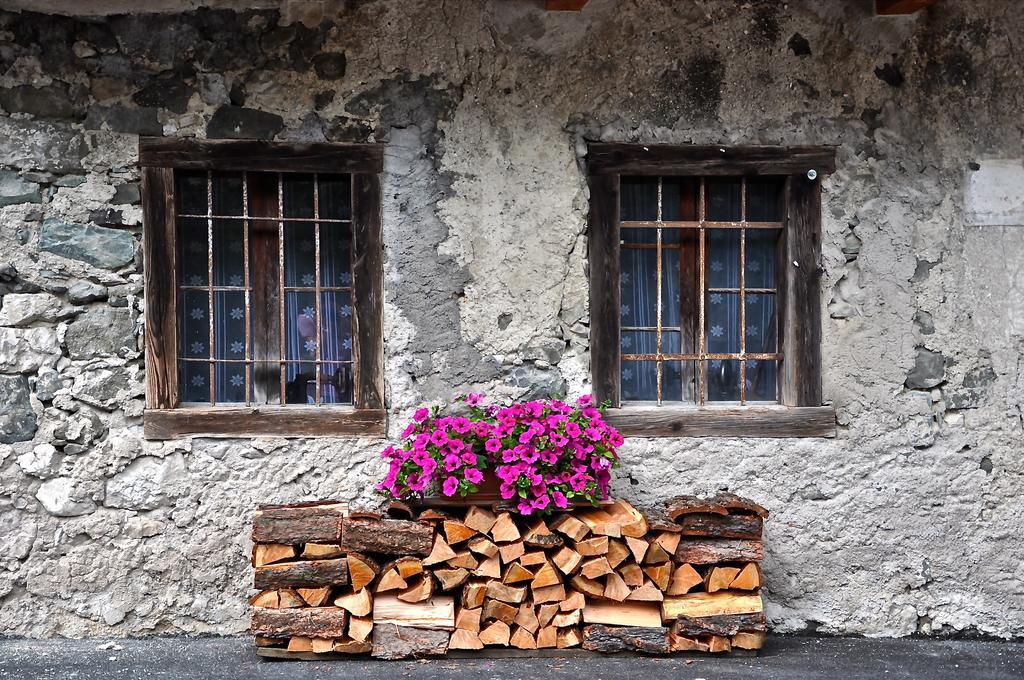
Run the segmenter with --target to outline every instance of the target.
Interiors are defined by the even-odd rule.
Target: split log
[[[330,639],[316,638],[311,640],[310,651],[319,654],[333,652],[335,644],[334,640]]]
[[[604,584],[594,580],[590,579],[578,574],[569,581],[572,587],[590,597],[595,598],[604,598]]]
[[[648,542],[642,539],[630,537],[626,537],[625,541],[634,559],[638,564],[642,562],[650,546]]]
[[[604,593],[604,597],[617,602],[620,602],[626,599],[630,593],[630,590],[621,577],[617,573],[613,572],[606,577]]]
[[[528,631],[532,634],[535,634],[540,625],[532,603],[523,603],[520,607],[518,612],[514,620],[515,624]]]
[[[580,645],[583,640],[579,631],[576,627],[563,629],[558,631],[556,643],[557,647],[560,649],[575,647]]]
[[[615,521],[611,514],[601,509],[595,508],[577,513],[577,518],[589,527],[591,532],[595,534],[616,537],[621,537],[621,525]]]
[[[550,626],[545,626],[539,630],[536,637],[537,647],[540,649],[556,647],[558,639],[558,629],[552,625]]]
[[[457,553],[456,556],[446,561],[448,565],[455,568],[463,568],[469,570],[474,570],[479,566],[479,562],[468,549]]]
[[[566,596],[564,586],[560,583],[555,585],[533,589],[533,599],[535,604],[542,604],[552,602],[559,602],[565,599]]]
[[[332,559],[342,557],[345,553],[338,544],[315,543],[308,543],[303,546],[301,556],[305,559]]]
[[[668,629],[664,627],[620,627],[597,624],[586,626],[583,631],[583,639],[582,646],[584,650],[611,653],[627,651],[661,654],[670,652]]]
[[[397,559],[385,566],[385,570],[395,569],[401,577],[407,581],[412,577],[423,573],[423,562],[418,558],[409,556],[405,556]]]
[[[501,564],[499,556],[495,555],[496,556],[488,558],[479,564],[477,568],[473,572],[475,576],[496,579],[500,578],[501,574]]]
[[[662,624],[661,608],[657,604],[647,603],[616,603],[588,601],[583,611],[583,621],[587,623],[602,624],[617,626],[658,627]]]
[[[646,581],[642,586],[631,591],[626,599],[629,601],[661,602],[664,598],[662,591],[650,581]]]
[[[589,579],[596,579],[612,572],[612,568],[605,557],[594,557],[582,563],[580,573],[585,577]]]
[[[521,649],[537,649],[536,641],[531,633],[523,627],[517,627],[511,636],[510,641],[511,646]]]
[[[538,622],[541,627],[547,627],[555,615],[559,612],[560,606],[559,604],[543,604],[538,607]]]
[[[285,638],[274,638],[262,636],[254,636],[254,642],[257,647],[278,647],[285,646],[289,640]]]
[[[708,644],[698,639],[690,637],[682,636],[670,633],[669,638],[670,648],[672,652],[689,651],[693,651],[708,652],[709,648]]]
[[[568,547],[563,547],[555,553],[552,559],[554,563],[562,573],[568,576],[574,572],[582,560],[582,556],[574,550]]]
[[[521,557],[525,551],[525,545],[520,541],[514,541],[514,542],[499,546],[498,549],[501,559],[504,564],[509,564]]]
[[[320,608],[276,609],[253,608],[250,631],[254,635],[273,637],[283,637],[300,636],[326,638],[342,637],[345,633],[348,614],[344,610],[333,607],[318,607]]]
[[[663,506],[656,506],[652,507],[646,507],[642,511],[648,523],[648,529],[652,532],[661,532],[680,533],[680,528],[673,519],[670,518]]]
[[[408,587],[408,583],[401,576],[396,569],[385,571],[381,577],[376,587],[376,592],[381,593],[396,590],[403,590]]]
[[[434,536],[434,542],[430,553],[423,561],[423,566],[431,566],[448,561],[456,556],[455,552],[450,546],[448,542],[439,533]]]
[[[746,515],[736,514],[723,515],[711,513],[691,513],[681,517],[679,521],[682,535],[704,537],[748,539],[761,540],[763,521],[759,515],[753,514]]]
[[[608,551],[605,556],[609,564],[612,568],[616,568],[621,564],[629,557],[631,552],[621,540],[611,539],[609,543]]]
[[[648,532],[648,525],[644,515],[627,501],[620,498],[604,509],[612,515],[614,519],[620,526],[621,536],[641,538]]]
[[[472,609],[480,607],[483,605],[486,593],[486,583],[476,582],[471,582],[463,588],[462,593],[461,602],[462,606],[468,609]]]
[[[496,621],[483,628],[479,634],[480,641],[485,645],[509,646],[511,632],[508,624],[502,621]]]
[[[349,576],[353,589],[358,590],[371,584],[380,572],[380,566],[372,558],[356,553],[350,553],[347,557]]]
[[[456,629],[452,634],[448,646],[448,650],[482,650],[484,646],[477,633],[473,631],[462,629]]]
[[[762,648],[765,640],[765,632],[740,632],[731,637],[730,643],[733,648],[747,649],[754,650]]]
[[[575,590],[570,592],[566,598],[559,603],[559,607],[560,611],[565,612],[581,609],[585,606],[586,602],[584,595],[580,592]]]
[[[507,603],[502,602],[498,600],[490,600],[485,600],[483,607],[483,618],[485,621],[498,620],[511,625],[518,614],[518,608],[514,607]]]
[[[488,581],[486,592],[487,597],[501,602],[518,604],[524,602],[528,590],[524,587],[517,587],[507,585],[496,580]]]
[[[513,562],[508,568],[503,578],[503,582],[508,584],[521,582],[533,579],[533,573],[523,567],[518,563]]]
[[[259,567],[276,562],[293,559],[297,553],[296,547],[291,545],[276,543],[270,544],[258,544],[254,546],[253,566]]]
[[[680,543],[675,554],[676,561],[694,564],[715,564],[723,562],[759,562],[764,558],[763,545],[761,541],[735,539],[683,539]]]
[[[524,566],[536,566],[543,565],[547,560],[546,554],[542,551],[524,553],[519,559],[520,564]]]
[[[420,576],[405,589],[401,590],[397,595],[398,599],[404,602],[411,603],[416,603],[428,600],[433,596],[434,584],[432,575],[428,572]]]
[[[703,582],[701,575],[689,564],[681,564],[676,567],[672,575],[666,594],[672,596],[682,595],[688,592],[695,586]]]
[[[722,653],[731,651],[731,644],[729,638],[718,636],[711,636],[708,640],[708,651],[712,653]]]
[[[250,599],[250,604],[255,607],[261,607],[273,609],[283,609],[303,607],[306,603],[297,592],[286,589],[279,590],[270,590],[259,593]]]
[[[671,558],[669,554],[661,547],[661,545],[655,542],[650,544],[646,555],[643,562],[644,565],[667,563]]]
[[[334,605],[346,610],[352,615],[358,617],[364,617],[371,613],[373,609],[373,600],[369,590],[365,588],[355,592],[335,598]]]
[[[375,597],[373,612],[373,622],[375,627],[381,624],[390,624],[421,629],[453,630],[455,618],[454,609],[454,601],[451,597],[436,596],[426,602],[410,603],[403,602],[393,595],[385,595]]]
[[[479,538],[471,540],[468,545],[470,551],[488,558],[494,557],[498,555],[498,546],[485,537],[479,537]]]
[[[562,537],[554,534],[543,520],[538,520],[531,526],[523,537],[524,543],[531,547],[549,549],[562,546],[564,543]]]
[[[353,616],[349,618],[348,632],[348,636],[355,641],[360,642],[366,641],[372,631],[374,625],[371,617],[359,617]]]
[[[644,581],[644,572],[639,565],[631,563],[619,569],[619,573],[628,587],[638,587],[642,585]]]
[[[543,566],[536,572],[531,583],[531,588],[535,590],[556,585],[562,582],[561,573],[549,562],[545,562]]]
[[[750,614],[739,614],[698,617],[679,616],[672,624],[672,632],[681,635],[691,636],[714,635],[730,637],[735,635],[739,632],[765,632],[767,628],[767,621],[764,612]]]
[[[321,543],[338,543],[341,537],[342,527],[342,520],[348,513],[348,503],[329,503],[312,505],[258,509],[253,515],[252,530],[252,542],[257,543],[280,543],[284,544]]]
[[[460,568],[454,569],[439,569],[433,572],[439,582],[442,591],[449,591],[464,584],[468,579],[470,574],[468,570]]]
[[[371,655],[375,658],[391,660],[443,655],[448,651],[449,634],[442,630],[407,627],[387,623],[383,624],[375,623],[374,629]]]
[[[517,540],[521,537],[520,533],[514,521],[508,512],[504,512],[499,515],[491,528],[489,533],[493,540],[499,543],[506,543]]]
[[[654,538],[654,542],[658,543],[669,555],[674,554],[681,539],[681,533],[661,532]]]
[[[706,592],[711,593],[728,589],[730,585],[740,572],[740,568],[731,567],[715,566],[710,568],[705,576],[704,583]]]
[[[305,636],[294,636],[288,640],[288,643],[286,648],[288,652],[300,653],[303,652],[313,652],[313,639]]]
[[[665,621],[672,621],[680,616],[699,617],[704,617],[728,614],[750,614],[763,612],[763,604],[760,595],[743,592],[723,591],[716,593],[697,592],[675,597],[667,597],[662,603],[662,614]]]
[[[649,566],[644,568],[644,572],[648,575],[659,590],[664,591],[669,587],[673,567],[671,562],[667,562],[663,564]]]
[[[761,587],[762,582],[762,578],[759,566],[755,563],[747,563],[740,571],[729,587],[732,589],[745,590],[755,590]]]
[[[318,607],[323,605],[329,598],[331,590],[330,585],[318,588],[300,588],[296,590],[298,594],[306,604],[312,607]]]
[[[285,562],[255,568],[254,587],[260,590],[287,587],[319,587],[329,585],[345,585],[349,583],[347,563],[346,559]]]
[[[372,651],[372,642],[365,640],[343,640],[335,641],[331,652],[343,654],[362,654]]]
[[[433,545],[433,528],[429,525],[407,520],[347,518],[342,525],[341,548],[347,552],[372,552],[393,555],[429,555]]]
[[[585,557],[603,555],[607,554],[608,550],[608,536],[600,536],[578,542],[575,546],[575,550],[581,555]]]
[[[554,616],[551,622],[551,624],[557,628],[561,628],[565,627],[574,626],[580,623],[581,619],[581,610],[578,609],[573,611],[561,613]]]
[[[693,496],[678,496],[665,502],[665,506],[668,516],[674,521],[678,522],[681,516],[694,513],[710,513],[722,515],[735,511],[757,514],[763,519],[768,517],[768,511],[761,506],[747,499],[742,498],[734,494],[722,492],[710,499],[703,499]]]
[[[456,615],[455,624],[455,628],[478,633],[481,627],[482,608],[470,609],[460,608]]]
[[[479,506],[471,506],[468,510],[464,522],[466,526],[482,534],[486,534],[490,533],[497,519],[493,512]]]
[[[551,529],[569,538],[574,541],[580,541],[590,532],[589,527],[584,523],[569,514],[563,514],[551,524]]]
[[[477,535],[477,531],[456,520],[444,520],[443,525],[444,531],[449,545],[454,545],[467,540]]]

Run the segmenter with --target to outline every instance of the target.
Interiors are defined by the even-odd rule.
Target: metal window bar
[[[215,340],[214,311],[214,293],[213,289],[214,277],[213,211],[213,192],[212,171],[207,170],[207,266],[208,323],[209,333],[208,339],[209,373],[209,397],[211,406],[216,404],[216,367],[214,350]]]
[[[663,384],[663,363],[661,359],[662,351],[662,293],[662,230],[661,226],[662,216],[662,203],[663,187],[662,178],[658,176],[657,187],[657,228],[656,241],[657,245],[656,254],[656,350],[658,358],[656,362],[656,382],[657,404],[662,406]]]
[[[286,386],[287,375],[286,370],[286,325],[285,302],[285,251],[284,247],[285,237],[283,210],[283,173],[277,172],[278,206],[278,262],[279,266],[278,275],[279,302],[278,306],[279,330],[279,405],[284,407],[287,403]]]
[[[739,281],[740,311],[740,405],[746,404],[746,362],[745,355],[746,351],[745,302],[745,271],[746,265],[745,260],[746,230],[747,184],[745,176],[741,181],[741,212],[740,247]]]
[[[257,216],[249,215],[246,207],[245,215],[218,215],[217,219],[232,220],[260,221],[285,222],[304,222],[308,223],[310,220],[304,217],[283,217]],[[321,218],[319,221],[323,223],[331,223],[346,224],[351,223],[351,219]],[[178,217],[185,218],[194,218],[205,219],[207,215],[180,214]]]
[[[252,381],[253,364],[252,366],[253,353],[251,345],[251,302],[250,293],[252,286],[250,275],[250,254],[249,239],[250,221],[246,219],[243,223],[243,274],[245,286],[244,295],[244,312],[245,336],[244,375],[245,403],[247,407],[251,404]],[[242,177],[243,201],[243,213],[249,213],[248,188],[248,172],[243,172]]]
[[[314,226],[314,258],[315,314],[315,331],[314,335],[315,349],[315,405],[321,405],[321,356],[322,334],[321,311],[321,269],[319,205],[319,183],[318,174],[314,173],[313,178]]]

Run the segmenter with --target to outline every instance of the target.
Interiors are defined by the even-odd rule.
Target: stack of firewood
[[[681,496],[667,503],[663,512],[639,511],[624,500],[544,518],[529,518],[479,506],[423,511],[416,518],[394,519],[371,513],[350,513],[344,503],[265,508],[257,512],[253,524],[255,587],[252,630],[263,655],[284,656],[369,652],[380,658],[437,655],[448,651],[508,647],[528,650],[577,647],[606,652],[629,650],[656,653],[760,648],[766,627],[760,594],[763,508],[730,494],[707,500]]]

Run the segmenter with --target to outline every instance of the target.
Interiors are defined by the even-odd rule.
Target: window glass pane
[[[244,232],[246,225],[244,220],[218,220],[214,219],[213,225],[214,279],[214,286],[231,286],[240,287],[245,285],[244,274]]]
[[[351,226],[347,224],[322,223],[320,227],[321,253],[321,287],[350,287],[352,282],[351,275]]]
[[[623,243],[638,244],[650,244],[652,245],[657,243],[657,228],[635,228],[625,227],[620,230],[620,238]]]
[[[738,353],[740,349],[740,318],[739,295],[731,293],[718,293],[712,292],[707,295],[706,302],[706,335],[707,349],[709,353]]]
[[[737,180],[706,180],[706,219],[710,221],[739,221],[741,217],[741,182]]]
[[[747,179],[747,222],[763,221],[782,221],[782,197],[784,185],[783,180],[774,178]]]
[[[313,218],[314,212],[313,175],[304,174],[284,173],[282,177],[283,187],[283,216],[290,218]]]
[[[353,379],[351,363],[328,363],[321,366],[321,403],[333,403],[351,404],[353,399],[352,390]]]
[[[311,292],[299,292],[291,291],[286,293],[285,314],[285,331],[286,359],[292,361],[314,361],[316,356],[316,321],[315,294]]]
[[[204,402],[209,403],[210,398],[209,391],[209,364],[205,362],[197,362],[179,361],[179,389],[181,402]]]
[[[236,360],[245,358],[245,306],[244,293],[240,291],[216,291],[214,295],[214,355],[216,359],[229,359]]]
[[[680,302],[681,294],[680,290],[679,249],[663,248],[662,257],[662,327],[680,327]]]
[[[745,256],[746,261],[745,272],[745,285],[749,288],[776,288],[775,275],[777,244],[780,234],[780,230],[770,229],[746,229]]]
[[[621,323],[623,327],[638,326],[653,327],[656,323],[656,288],[657,282],[656,249],[622,248],[620,256],[621,297]]]
[[[664,178],[662,192],[662,220],[667,221],[697,221],[698,213],[699,180],[695,178]]]
[[[707,401],[740,401],[739,381],[740,373],[740,362],[736,360],[708,360],[706,370]]]
[[[740,235],[738,229],[709,229],[706,233],[706,285],[710,288],[739,288],[740,245]]]
[[[657,178],[629,178],[623,177],[620,182],[620,220],[625,221],[652,221],[657,219]]]
[[[176,190],[178,201],[178,214],[207,215],[207,172],[176,172]]]
[[[245,364],[239,363],[215,363],[216,399],[218,403],[232,403],[245,402]]]
[[[212,173],[212,188],[213,214],[225,216],[240,216],[244,214],[243,203],[242,173]],[[205,206],[201,213],[206,214]]]
[[[747,293],[745,321],[746,327],[746,351],[750,353],[774,353],[777,348],[777,331],[775,313],[775,295],[767,294]]]
[[[777,373],[777,361],[771,360],[748,360],[746,368],[747,396],[747,401],[776,401]]]
[[[285,237],[285,285],[290,287],[295,286],[311,287],[315,285],[315,232],[313,223],[301,222],[287,222],[284,227]]]
[[[351,192],[349,175],[318,175],[319,187],[320,217],[324,219],[350,219]]]
[[[623,400],[632,401],[657,401],[657,374],[656,361],[622,361],[621,366],[621,395]]]
[[[663,364],[662,387],[662,401],[678,402],[683,400],[682,362],[676,361],[665,361]]]
[[[353,310],[351,298],[351,294],[347,292],[323,292],[321,296],[321,310],[322,318],[321,323],[322,361],[349,361],[352,357],[352,326]]]
[[[180,326],[180,356],[191,358],[206,358],[210,357],[209,338],[209,322],[208,295],[206,291],[187,290],[182,293],[181,301]]]
[[[179,257],[181,264],[181,285],[194,286],[206,286],[208,270],[208,243],[207,220],[196,218],[179,218]]]

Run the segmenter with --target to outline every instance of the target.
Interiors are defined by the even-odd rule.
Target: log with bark
[[[347,559],[282,562],[255,568],[254,587],[261,590],[290,587],[317,587],[339,585],[347,585],[349,581]]]
[[[630,651],[658,654],[668,653],[670,650],[668,629],[664,627],[618,627],[597,624],[586,626],[583,630],[583,648],[587,650],[611,653]]]
[[[252,526],[252,542],[257,543],[303,544],[308,542],[319,543],[338,543],[341,537],[343,518],[348,515],[348,503],[321,503],[262,508],[254,512]]]

